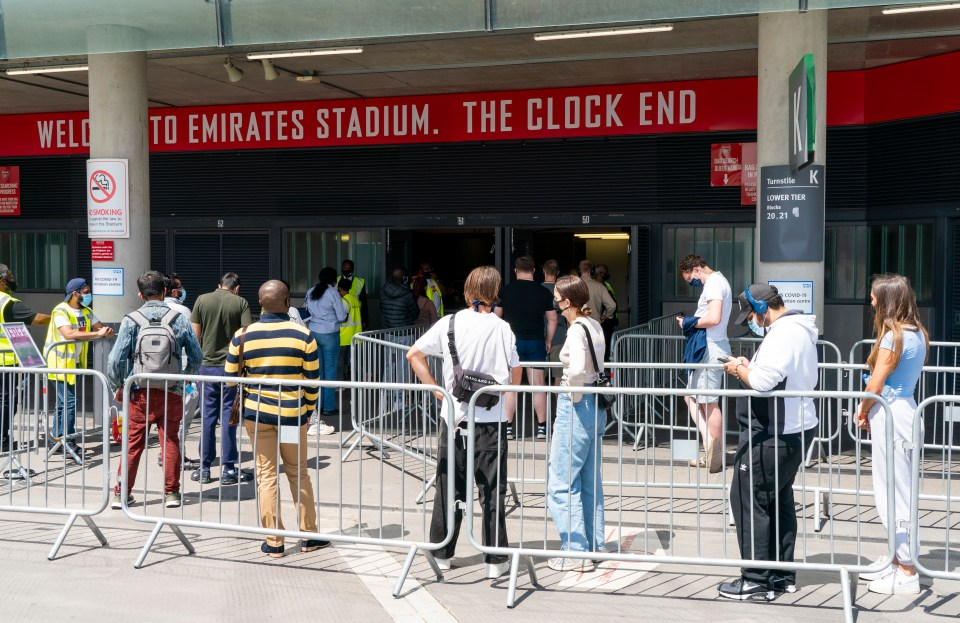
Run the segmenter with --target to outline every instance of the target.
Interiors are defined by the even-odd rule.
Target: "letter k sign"
[[[801,87],[798,87],[793,94],[793,117],[792,121],[793,131],[793,148],[792,152],[794,155],[803,151],[805,147],[804,143],[806,132],[805,128],[801,128],[800,119],[800,108],[802,93]]]

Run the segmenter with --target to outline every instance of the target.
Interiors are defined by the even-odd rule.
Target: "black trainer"
[[[774,599],[775,595],[774,591],[762,585],[747,580],[743,578],[738,579],[720,584],[718,588],[719,595],[728,599],[743,600],[747,600],[770,601]]]
[[[315,539],[310,540],[301,540],[300,543],[301,552],[310,552],[324,548],[325,548],[331,545],[330,541]]]
[[[212,482],[212,480],[209,468],[197,468],[191,475],[191,480],[203,484],[208,484]]]

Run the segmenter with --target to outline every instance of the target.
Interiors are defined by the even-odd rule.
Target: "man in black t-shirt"
[[[557,324],[557,315],[553,305],[553,296],[547,289],[534,281],[535,262],[531,256],[522,256],[515,260],[516,280],[501,289],[500,295],[501,305],[495,310],[510,326],[516,337],[517,350],[521,363],[529,364],[546,362]],[[533,393],[534,410],[538,421],[537,438],[546,439],[546,393]],[[508,392],[504,396],[508,423],[507,438],[514,438],[513,421],[516,409],[516,393]],[[526,367],[527,379],[531,385],[545,385],[545,373],[542,367]]]

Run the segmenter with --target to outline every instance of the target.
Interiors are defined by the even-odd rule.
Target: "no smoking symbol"
[[[105,203],[114,197],[117,187],[115,180],[109,172],[102,170],[97,170],[90,176],[90,195],[92,200],[97,203]]]

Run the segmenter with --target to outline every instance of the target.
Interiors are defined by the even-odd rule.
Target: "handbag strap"
[[[456,313],[455,313],[450,316],[450,320],[447,333],[449,349],[453,367],[458,368],[460,367],[460,363],[457,350],[455,344],[455,339],[454,334]]]
[[[601,372],[596,355],[595,350],[594,344],[590,333],[584,323],[576,323],[581,326],[588,340],[590,347],[589,349],[593,363],[595,368],[595,372],[600,376]]]

